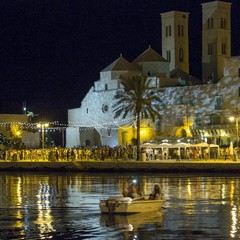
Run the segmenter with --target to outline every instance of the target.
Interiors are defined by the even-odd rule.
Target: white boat
[[[99,206],[100,206],[101,213],[118,214],[129,214],[147,212],[156,211],[160,210],[163,206],[165,202],[163,199],[157,200],[149,200],[148,197],[149,196],[143,197],[132,198],[128,197],[117,196],[115,197],[111,197],[105,200],[100,200]]]

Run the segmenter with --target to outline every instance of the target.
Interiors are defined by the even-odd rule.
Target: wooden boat
[[[148,196],[144,197],[140,197],[134,198],[117,196],[115,197],[111,197],[105,200],[100,200],[99,206],[101,211],[101,213],[118,214],[129,214],[145,212],[157,211],[161,209],[162,208],[164,204],[164,200],[163,199],[157,200],[150,200],[149,201]]]

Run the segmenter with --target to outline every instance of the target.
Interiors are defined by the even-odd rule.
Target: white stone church
[[[66,133],[66,147],[91,146],[109,146],[113,147],[119,145],[125,146],[131,144],[132,139],[136,137],[135,124],[135,118],[121,119],[114,119],[112,109],[113,97],[118,89],[122,88],[120,82],[121,76],[141,74],[151,78],[152,87],[161,89],[160,93],[162,101],[161,106],[161,112],[162,118],[153,123],[145,119],[141,125],[141,138],[143,142],[150,139],[177,138],[191,137],[203,140],[210,140],[221,145],[227,145],[230,140],[238,137],[234,122],[230,122],[229,117],[233,115],[239,115],[240,101],[240,57],[231,57],[231,3],[220,1],[213,1],[202,4],[202,79],[200,80],[189,74],[188,12],[175,11],[161,13],[162,27],[162,56],[150,47],[131,62],[121,56],[100,72],[100,79],[96,81],[82,101],[79,108],[68,110],[68,127]]]

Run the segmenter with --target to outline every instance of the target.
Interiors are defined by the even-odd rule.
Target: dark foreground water
[[[155,239],[240,239],[240,211],[239,207],[240,189],[240,176],[234,175],[190,174],[112,174],[68,173],[26,173],[0,172],[0,239],[144,239],[148,240]],[[111,195],[120,195],[122,182],[129,177],[136,177],[141,184],[143,193],[150,193],[155,182],[160,184],[166,199],[166,209],[158,213],[144,214],[139,214],[128,216],[115,216],[101,215],[98,206],[99,200],[106,198]]]

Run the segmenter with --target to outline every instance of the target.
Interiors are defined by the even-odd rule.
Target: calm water
[[[191,174],[156,174],[152,175],[134,174],[101,174],[79,173],[26,173],[0,172],[0,239],[151,239],[240,239],[240,211],[239,207],[240,189],[240,176],[235,175]],[[111,216],[101,215],[98,207],[99,199],[103,199],[111,195],[120,195],[122,182],[129,177],[137,177],[142,187],[143,192],[150,193],[155,182],[159,183],[164,193],[166,200],[166,209],[158,213],[146,214],[139,214],[128,216]]]

